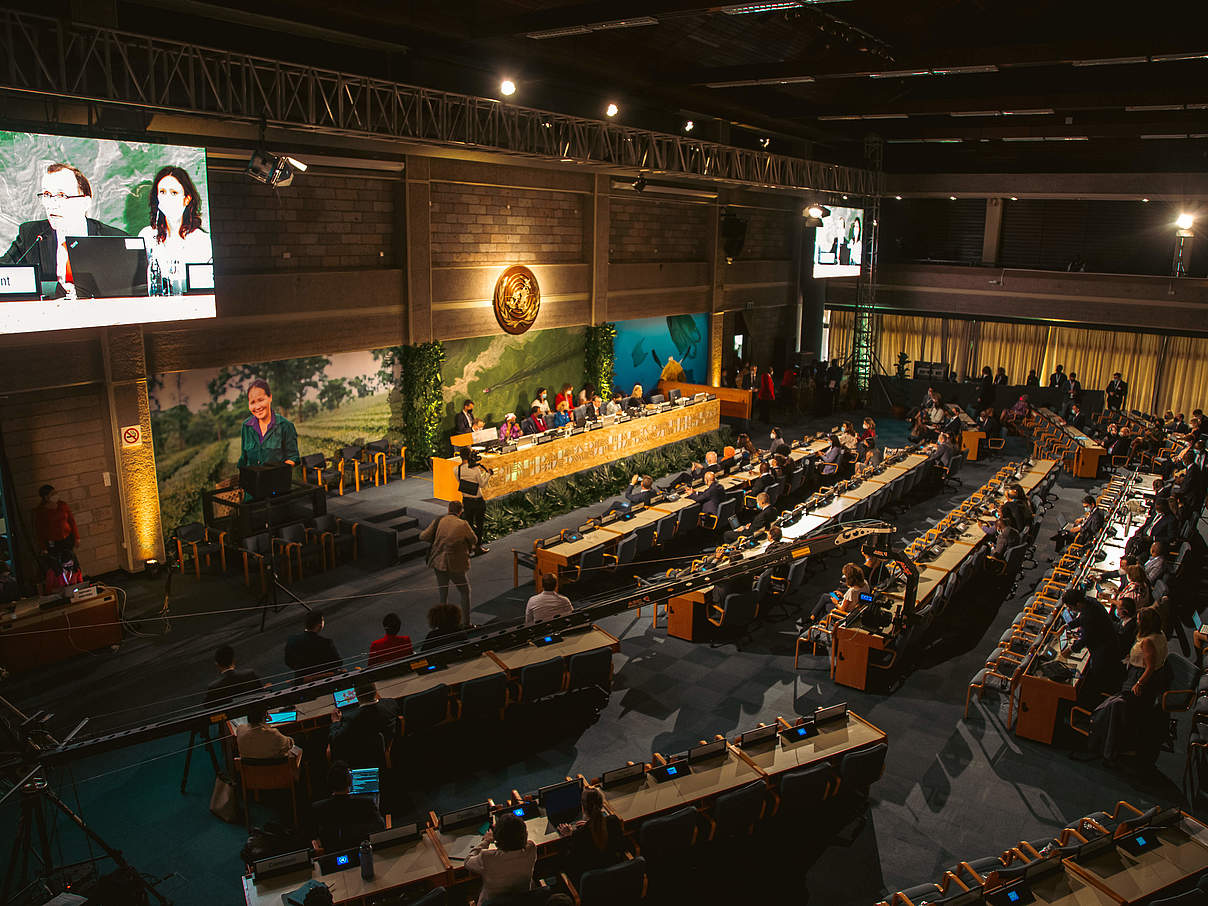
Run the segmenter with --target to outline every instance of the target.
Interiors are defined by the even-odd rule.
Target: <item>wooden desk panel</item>
[[[846,720],[823,725],[820,733],[815,737],[799,742],[787,744],[778,736],[774,745],[769,743],[741,750],[742,757],[767,776],[774,776],[799,767],[804,767],[842,755],[849,751],[886,740],[886,734],[850,711]]]
[[[524,667],[556,657],[568,658],[575,654],[606,648],[619,652],[619,642],[615,637],[601,629],[593,627],[589,632],[571,635],[558,642],[542,646],[528,645],[522,648],[489,654],[500,667],[510,673],[516,672]]]
[[[658,384],[658,393],[669,397],[670,390],[679,389],[684,397],[691,397],[698,393],[707,393],[718,397],[720,404],[720,414],[727,417],[750,420],[754,396],[753,391],[727,387],[714,387],[706,385],[660,380]]]
[[[617,787],[610,791],[603,791],[608,810],[618,817],[623,824],[629,824],[660,813],[687,805],[692,805],[761,779],[766,775],[730,747],[724,761],[716,766],[694,771],[680,778],[659,783],[647,774],[640,783]]]
[[[589,431],[507,453],[483,453],[482,463],[496,472],[482,493],[489,500],[665,445],[680,442],[717,429],[720,423],[720,404],[718,400],[710,400]],[[456,487],[455,472],[461,458],[433,457],[434,496],[442,500],[461,499]]]
[[[26,599],[16,602],[14,611],[0,619],[0,662],[15,673],[63,661],[82,653],[118,645],[122,638],[122,629],[119,621],[116,590],[103,586],[96,597],[77,602],[61,604],[42,610],[39,606],[40,599]]]

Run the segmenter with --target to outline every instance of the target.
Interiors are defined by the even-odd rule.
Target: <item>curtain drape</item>
[[[1208,398],[1208,339],[1202,338],[1173,336],[1169,338],[1159,394],[1156,408],[1159,413],[1169,409],[1189,415],[1196,408],[1204,408]],[[1130,382],[1128,406],[1148,410],[1149,400],[1135,396]]]
[[[1057,326],[1049,328],[1041,376],[1044,383],[1057,364],[1063,364],[1067,374],[1074,372],[1085,389],[1101,389],[1106,386],[1114,372],[1119,371],[1129,384],[1129,405],[1148,411],[1153,398],[1162,341],[1161,335]]]
[[[1029,370],[1035,369],[1039,375],[1043,366],[1043,358],[1048,328],[1044,325],[982,321],[978,325],[977,360],[973,363],[978,374],[982,366],[988,366],[995,371],[999,366],[1005,369],[1010,383],[1020,385],[1025,384]]]

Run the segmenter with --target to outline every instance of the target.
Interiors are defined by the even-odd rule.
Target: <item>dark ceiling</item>
[[[123,29],[478,95],[496,96],[502,75],[516,80],[515,103],[598,118],[609,100],[618,103],[624,123],[673,132],[692,119],[694,135],[752,148],[766,137],[774,150],[860,165],[867,134],[883,136],[885,168],[894,172],[1191,172],[1208,170],[1208,3],[1182,0],[1137,7],[1066,0],[839,0],[822,3],[779,3],[786,9],[738,14],[730,6],[701,7],[700,0],[661,0],[570,3],[547,0],[392,2],[381,0],[260,0],[252,12],[243,0],[63,0],[63,14],[100,16]]]

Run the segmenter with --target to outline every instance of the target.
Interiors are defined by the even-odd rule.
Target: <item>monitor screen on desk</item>
[[[270,712],[267,716],[267,725],[270,725],[293,722],[297,719],[297,710],[280,710],[282,711]]]
[[[725,754],[727,750],[727,743],[725,739],[720,739],[700,745],[688,750],[688,760],[689,764],[696,764],[707,759]]]
[[[549,820],[559,823],[567,823],[578,818],[581,811],[583,783],[578,779],[539,788],[539,801]]]

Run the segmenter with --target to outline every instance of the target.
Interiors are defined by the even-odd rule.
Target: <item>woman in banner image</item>
[[[150,224],[140,232],[148,253],[148,291],[151,296],[183,294],[187,288],[187,263],[212,263],[213,254],[210,236],[202,227],[200,198],[191,177],[183,168],[168,165],[158,171],[153,182],[149,200]]]
[[[237,463],[238,467],[283,463],[293,466],[300,460],[296,427],[290,421],[272,410],[272,395],[268,384],[265,380],[257,378],[249,385],[247,393],[248,406],[251,416],[242,424],[241,441],[241,453]]]

